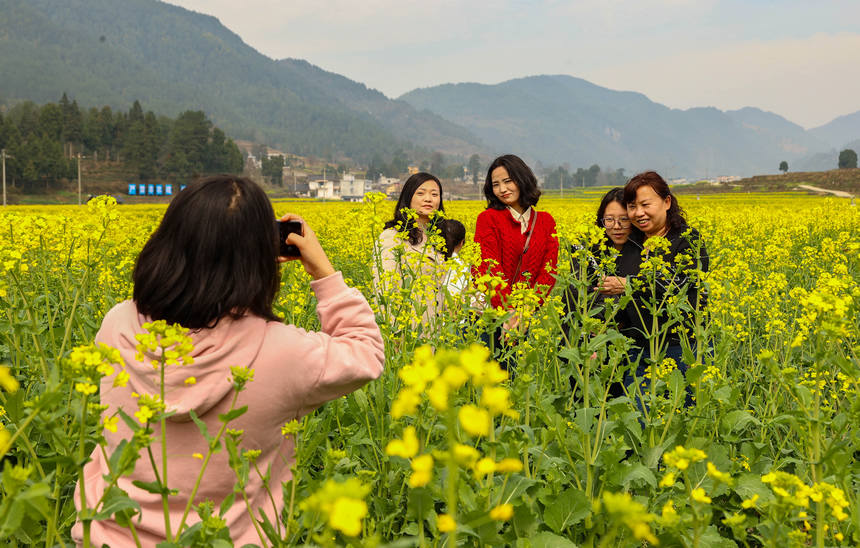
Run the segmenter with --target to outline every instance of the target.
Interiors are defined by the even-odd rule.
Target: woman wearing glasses
[[[602,199],[596,215],[596,225],[604,229],[606,238],[604,242],[588,249],[578,245],[573,245],[572,254],[574,261],[572,268],[575,273],[580,267],[578,258],[582,252],[586,253],[585,287],[589,287],[594,293],[589,292],[588,303],[589,308],[602,302],[604,297],[622,295],[626,282],[626,275],[633,273],[618,268],[620,260],[620,255],[633,230],[632,224],[629,218],[624,200],[624,188],[616,187],[607,192]],[[568,312],[579,307],[578,302],[583,282],[574,282],[564,294]],[[616,261],[607,260],[614,257]]]

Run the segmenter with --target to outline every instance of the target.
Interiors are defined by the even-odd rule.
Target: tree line
[[[577,168],[575,172],[564,166],[559,166],[544,172],[545,181],[543,186],[548,189],[557,189],[564,188],[571,189],[575,187],[592,186],[625,186],[628,178],[623,167],[616,170],[608,169],[601,170],[600,165],[594,164],[588,168]]]
[[[242,154],[236,145],[200,111],[185,111],[173,119],[144,110],[137,100],[127,112],[113,110],[109,107],[81,109],[75,100],[70,101],[64,92],[59,102],[40,105],[28,101],[17,104],[0,116],[0,147],[7,152],[6,168],[7,180],[26,194],[49,189],[54,185],[76,177],[76,158],[79,154],[98,162],[120,162],[139,181],[159,179],[184,184],[201,174],[222,172],[237,173],[242,172],[244,162]]]

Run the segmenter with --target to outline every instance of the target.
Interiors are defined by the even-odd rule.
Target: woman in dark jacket
[[[633,231],[624,200],[624,188],[616,187],[607,192],[602,199],[596,214],[596,225],[605,230],[605,241],[588,249],[580,244],[574,244],[571,249],[572,263],[572,271],[579,272],[582,266],[580,260],[584,259],[585,263],[584,279],[572,283],[565,292],[564,297],[566,310],[570,311],[582,305],[579,300],[583,293],[581,289],[587,287],[596,291],[587,293],[588,309],[603,304],[604,297],[623,294],[623,285],[619,285],[620,291],[612,279],[607,281],[607,277],[621,279],[634,272],[619,268],[620,253]],[[611,289],[607,284],[613,284]]]
[[[687,365],[682,358],[682,332],[693,347],[695,342],[691,327],[694,312],[705,307],[707,295],[698,273],[708,271],[709,257],[698,231],[687,224],[684,213],[663,178],[655,172],[649,171],[634,176],[623,189],[628,215],[635,229],[625,244],[618,262],[619,271],[628,273],[626,278],[607,277],[604,281],[605,291],[623,291],[626,284],[632,283],[633,302],[625,309],[630,332],[640,350],[636,377],[641,378],[649,368],[648,359],[665,347],[664,357],[673,358],[682,372],[686,373]],[[684,294],[678,305],[682,313],[670,313],[667,296]],[[664,237],[669,247],[664,247],[647,242],[656,237]],[[646,271],[642,271],[643,261],[648,265]],[[628,385],[633,382],[631,377],[625,381]],[[662,261],[647,261],[659,257]]]

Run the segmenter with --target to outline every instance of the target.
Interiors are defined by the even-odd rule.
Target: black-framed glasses
[[[626,228],[630,226],[632,221],[627,217],[613,218],[615,217],[605,217],[601,219],[602,224],[606,229],[617,224],[622,228]]]

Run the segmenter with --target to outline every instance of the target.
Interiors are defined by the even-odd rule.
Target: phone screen
[[[280,244],[279,255],[285,257],[300,257],[301,255],[297,246],[287,244],[286,239],[290,233],[296,233],[301,235],[303,233],[302,224],[300,221],[277,221],[276,219],[275,223]]]

